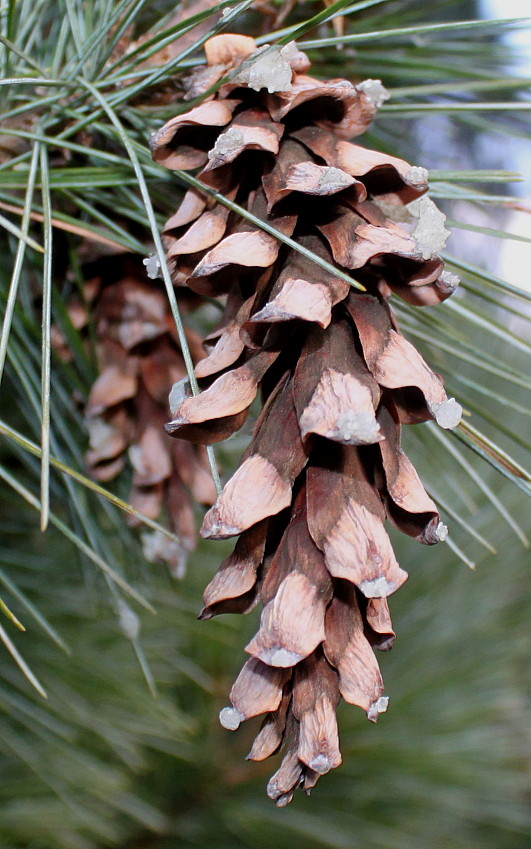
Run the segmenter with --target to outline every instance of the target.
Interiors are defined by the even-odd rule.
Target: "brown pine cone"
[[[245,650],[251,655],[230,692],[232,705],[221,711],[222,726],[233,730],[250,717],[267,714],[249,757],[260,761],[285,746],[284,760],[267,787],[278,806],[288,804],[297,785],[309,791],[320,776],[341,763],[335,709],[340,697],[361,707],[372,722],[388,707],[374,649],[389,650],[394,640],[387,599],[408,577],[398,564],[384,525],[386,519],[420,542],[434,545],[448,533],[400,443],[400,425],[434,419],[443,427],[456,427],[462,411],[413,346],[402,336],[387,301],[392,292],[416,305],[435,305],[452,293],[459,280],[445,272],[438,252],[445,242],[444,218],[427,196],[427,171],[345,140],[366,130],[386,92],[377,80],[354,85],[344,80],[320,81],[305,75],[309,60],[292,45],[266,53],[258,50],[209,101],[169,121],[153,138],[153,158],[171,169],[203,168],[198,178],[341,271],[353,272],[362,291],[193,189],[164,228],[173,278],[198,294],[225,298],[225,312],[219,327],[207,337],[208,355],[195,366],[201,390],[195,398],[183,391],[167,432],[199,444],[223,440],[242,426],[259,391],[264,404],[242,462],[204,518],[201,535],[217,540],[240,535],[235,548],[205,590],[202,619],[224,612],[247,612],[260,600],[264,606],[258,631]],[[255,44],[240,36],[218,36],[207,45],[208,68],[200,73],[211,84],[247,58]]]
[[[188,554],[197,544],[192,503],[213,504],[217,495],[209,471],[205,449],[180,439],[172,441],[165,436],[163,427],[168,415],[168,393],[172,385],[187,374],[165,291],[160,281],[148,278],[140,256],[103,257],[87,266],[86,305],[74,300],[68,307],[71,319],[79,331],[88,326],[88,311],[92,318],[99,374],[91,389],[85,411],[90,446],[85,458],[89,473],[99,481],[110,481],[121,471],[128,457],[134,470],[130,500],[135,508],[151,519],[158,519],[164,511],[170,528],[179,538],[181,544],[176,544],[157,531],[143,533],[143,548],[148,559],[166,562],[174,576],[182,576]],[[187,329],[187,338],[195,362],[203,355],[201,340],[195,332]],[[198,298],[181,289],[177,296],[182,310],[191,307]],[[65,356],[68,352],[56,328],[54,338],[56,348]]]

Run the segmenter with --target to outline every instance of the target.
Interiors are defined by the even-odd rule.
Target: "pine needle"
[[[477,570],[475,562],[471,560],[453,540],[448,536],[445,541],[449,547],[459,558],[467,567],[473,571]]]
[[[129,242],[117,241],[103,234],[94,227],[88,224],[80,225],[75,223],[67,216],[61,213],[57,213],[51,220],[52,225],[56,228],[79,236],[91,242],[99,243],[118,250],[129,249],[131,246]],[[22,208],[0,201],[0,207],[8,211],[19,213],[23,212]],[[43,214],[36,211],[31,211],[31,219],[37,222],[42,222],[44,218]],[[33,240],[28,239],[27,242],[32,247],[36,246],[39,251],[43,253],[43,249],[37,244],[32,244]]]
[[[9,608],[3,600],[4,599],[0,598],[0,610],[7,618],[13,624],[21,631],[25,633],[26,629],[13,612]]]
[[[8,219],[1,215],[0,216],[0,227],[2,227],[17,238],[23,240],[27,245],[40,253],[44,253],[43,247],[28,235],[23,234],[21,230]],[[23,207],[14,207],[8,208],[4,205],[0,203],[0,208],[4,208],[8,211],[23,213]]]
[[[459,512],[453,509],[446,500],[442,499],[440,495],[434,492],[433,486],[430,486],[429,493],[430,497],[437,503],[450,518],[466,530],[466,532],[482,545],[486,549],[494,555],[498,552],[491,543],[475,530],[475,528],[461,516]]]
[[[84,554],[98,566],[102,571],[106,575],[142,606],[153,614],[155,611],[151,604],[139,593],[115,570],[62,521],[51,512],[49,518],[51,523]],[[30,491],[16,480],[4,466],[0,465],[0,477],[4,480],[32,506],[40,511],[40,502]]]
[[[401,27],[379,30],[371,32],[361,32],[339,36],[304,41],[299,44],[301,49],[321,49],[327,47],[345,44],[361,43],[366,44],[372,41],[389,38],[408,37],[435,32],[445,32],[450,36],[457,32],[464,30],[469,31],[480,30],[486,35],[495,30],[517,24],[524,24],[531,19],[526,17],[508,19],[459,21],[427,24],[422,24],[406,27]]]
[[[48,156],[46,148],[41,144],[40,149],[40,161],[43,213],[44,257],[42,293],[42,344],[41,348],[42,360],[41,397],[41,508],[40,526],[41,531],[45,531],[48,525],[49,515],[49,479],[50,457],[50,413],[51,369],[51,306],[52,284],[52,213],[48,173]]]
[[[0,386],[2,381],[12,321],[26,249],[26,241],[22,236],[18,244],[8,295],[3,318],[3,323],[0,338]],[[28,233],[38,163],[39,147],[37,142],[33,148],[33,152],[27,180],[27,186],[24,204],[24,208],[21,225],[21,235],[26,237]]]
[[[54,456],[50,456],[50,465],[52,466],[95,493],[152,529],[161,533],[170,540],[174,542],[180,542],[179,538],[168,529],[143,514],[132,505],[119,497],[96,482],[63,463]],[[0,420],[0,434],[12,440],[25,450],[37,457],[42,458],[42,452],[38,445],[23,436],[4,422]]]
[[[519,525],[491,488],[463,456],[457,447],[452,443],[450,434],[444,433],[433,423],[429,422],[426,426],[434,437],[443,444],[446,450],[453,456],[464,471],[476,485],[488,498],[494,507],[512,529],[521,542],[523,546],[527,548],[529,544],[527,537]]]
[[[45,690],[26,662],[20,654],[1,624],[0,625],[0,639],[12,657],[15,662],[29,682],[44,699],[48,698]]]
[[[14,583],[5,573],[3,570],[0,570],[0,581],[4,586],[24,608],[56,645],[60,647],[67,655],[71,654],[71,650],[56,630],[28,598]],[[22,625],[18,625],[22,630],[26,630]]]

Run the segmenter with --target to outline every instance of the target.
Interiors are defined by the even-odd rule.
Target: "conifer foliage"
[[[460,280],[444,269],[439,253],[445,242],[444,217],[428,197],[426,170],[348,141],[364,133],[387,94],[380,81],[317,80],[308,75],[309,59],[293,45],[258,49],[250,37],[216,36],[206,44],[207,66],[189,80],[193,97],[228,75],[216,94],[167,122],[151,139],[154,160],[170,169],[201,169],[199,181],[250,212],[256,222],[242,218],[201,190],[192,187],[164,229],[173,282],[206,297],[224,298],[225,310],[218,328],[206,338],[207,355],[195,366],[200,392],[193,395],[186,377],[174,386],[172,420],[165,427],[172,436],[201,445],[224,440],[242,427],[257,396],[263,405],[241,463],[204,519],[201,536],[212,539],[238,538],[236,546],[205,590],[202,619],[226,612],[246,613],[260,601],[263,606],[259,630],[245,649],[250,656],[230,692],[231,705],[220,712],[221,725],[234,731],[244,719],[266,714],[248,758],[261,761],[284,747],[284,760],[268,784],[268,794],[280,807],[289,803],[297,786],[309,792],[320,776],[341,763],[335,710],[340,698],[363,709],[373,722],[388,706],[374,649],[389,650],[394,639],[387,598],[408,578],[394,556],[385,521],[427,546],[445,539],[447,530],[400,443],[402,426],[434,420],[446,430],[459,424],[462,410],[411,343],[401,333],[388,301],[392,292],[416,307],[435,306],[452,294]],[[277,230],[278,237],[259,228],[260,222]]]

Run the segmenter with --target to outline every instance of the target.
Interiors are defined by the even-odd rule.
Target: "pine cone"
[[[362,292],[194,189],[164,228],[173,278],[200,295],[225,296],[225,313],[219,327],[207,339],[209,353],[195,368],[202,392],[196,397],[183,395],[166,431],[196,443],[213,443],[241,428],[260,389],[264,405],[242,462],[205,518],[200,532],[205,538],[222,539],[240,535],[233,553],[223,563],[204,593],[203,620],[223,612],[248,612],[260,600],[264,606],[259,631],[245,649],[250,655],[230,693],[232,706],[221,710],[221,725],[235,730],[245,718],[267,714],[248,758],[261,761],[285,745],[286,753],[267,790],[278,805],[286,805],[299,785],[309,792],[320,776],[341,763],[335,709],[340,697],[364,710],[372,722],[388,707],[374,649],[389,650],[394,640],[387,599],[408,577],[398,564],[384,526],[386,519],[423,544],[435,544],[448,532],[400,444],[400,425],[435,419],[443,428],[457,425],[462,411],[413,346],[402,336],[387,301],[392,292],[415,305],[439,304],[455,289],[458,279],[445,272],[438,253],[445,241],[444,217],[427,197],[427,171],[345,140],[364,131],[387,94],[378,80],[354,85],[344,80],[320,81],[304,75],[310,63],[293,45],[264,54],[258,50],[209,101],[169,121],[153,138],[153,158],[171,169],[201,168],[200,179],[341,271],[353,272]],[[242,37],[217,36],[207,46],[209,84],[236,66],[255,46]]]
[[[157,519],[165,509],[170,529],[181,539],[178,546],[156,531],[143,534],[144,551],[148,559],[165,561],[175,576],[182,576],[188,554],[196,545],[196,536],[192,505],[194,501],[209,505],[216,499],[216,492],[208,468],[205,450],[179,439],[173,442],[165,437],[163,427],[168,415],[168,392],[172,385],[186,376],[186,370],[164,288],[159,281],[148,278],[140,258],[132,256],[104,257],[88,266],[85,293],[93,323],[99,374],[91,389],[85,411],[90,443],[85,459],[90,474],[101,482],[113,479],[122,469],[128,456],[134,470],[130,500],[134,507],[150,518]],[[88,315],[84,305],[75,301],[68,306],[71,319],[79,330],[87,325]],[[188,328],[187,337],[194,359],[198,360],[203,354],[200,337]],[[182,289],[178,296],[181,308],[187,309],[198,299]],[[55,344],[60,350],[61,336],[55,330]]]

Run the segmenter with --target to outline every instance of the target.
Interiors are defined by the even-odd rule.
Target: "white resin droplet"
[[[389,697],[385,696],[382,696],[376,701],[375,705],[378,713],[383,713],[387,711],[389,702]]]
[[[428,403],[428,408],[436,420],[437,424],[444,429],[453,429],[460,423],[462,416],[462,407],[454,398],[450,398],[440,403]]]
[[[235,127],[231,127],[219,136],[213,148],[207,154],[209,161],[218,157],[223,158],[241,149],[244,142],[244,137],[242,132]]]
[[[440,542],[445,541],[448,535],[448,528],[443,522],[439,522],[435,530],[435,535]]]
[[[265,663],[271,666],[285,668],[293,666],[302,659],[300,655],[296,653],[283,648],[274,648],[272,649],[260,652],[260,659]]]
[[[151,279],[156,279],[160,277],[160,272],[161,266],[158,258],[155,254],[143,259],[143,263],[146,269],[147,276]]]
[[[367,718],[372,722],[377,722],[380,714],[385,712],[389,703],[389,696],[381,696],[375,702],[374,701],[367,712]]]
[[[343,441],[350,444],[372,444],[379,440],[381,433],[379,425],[373,416],[366,412],[355,413],[350,410],[341,414],[336,421],[337,437]]]
[[[316,756],[309,762],[308,766],[313,770],[318,773],[322,775],[327,773],[331,769],[331,764],[329,758],[325,755],[321,753]]]
[[[382,576],[376,579],[363,581],[359,584],[359,588],[366,598],[378,598],[385,597],[392,593],[398,586],[393,582],[388,581],[384,576]]]
[[[377,721],[379,714],[387,711],[389,701],[389,697],[381,696],[374,702],[370,706],[367,712],[367,717],[370,721],[375,722]]]
[[[362,92],[365,96],[371,105],[378,109],[390,98],[390,94],[386,88],[383,85],[380,80],[368,79],[356,85],[357,91]]]
[[[210,539],[222,539],[231,537],[242,533],[242,528],[238,526],[231,526],[223,522],[214,522],[211,523],[208,531],[200,530],[200,534],[203,538]]]
[[[438,286],[446,292],[454,292],[457,288],[461,282],[460,277],[456,274],[452,272],[445,270],[441,275],[438,281]]]
[[[426,187],[428,185],[429,173],[428,169],[421,166],[412,166],[405,178],[406,183],[416,188]]]
[[[429,260],[435,256],[444,248],[450,233],[444,226],[446,217],[429,197],[424,196],[406,205],[412,216],[419,219],[413,234],[420,256],[425,260]]]
[[[276,47],[270,50],[270,45],[265,45],[255,52],[248,61],[235,76],[233,80],[237,82],[246,84],[252,89],[258,91],[265,87],[269,93],[288,91],[292,88],[292,71],[290,59],[294,53],[298,52],[295,43],[292,42],[281,48]]]
[[[219,716],[219,720],[222,727],[228,730],[237,730],[242,721],[245,717],[234,707],[227,706],[220,711]]]
[[[190,394],[190,386],[188,378],[186,377],[178,381],[173,385],[168,397],[168,402],[171,414],[174,415],[182,403]]]

